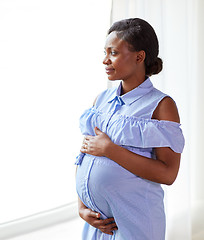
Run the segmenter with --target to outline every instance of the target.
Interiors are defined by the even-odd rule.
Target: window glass
[[[59,0],[1,0],[0,5],[0,131],[0,187],[1,191],[0,208],[0,223],[9,221],[60,206],[76,200],[75,185],[75,158],[78,153],[82,140],[78,125],[78,118],[86,108],[90,107],[98,93],[106,88],[107,82],[102,61],[105,36],[109,26],[110,12],[110,1],[96,0],[79,0],[75,1]]]

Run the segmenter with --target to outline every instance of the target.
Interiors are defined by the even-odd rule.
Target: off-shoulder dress
[[[165,217],[163,199],[164,193],[160,184],[147,180],[141,178],[128,171],[113,161],[105,157],[99,157],[87,154],[80,153],[76,162],[78,166],[76,178],[76,187],[78,195],[82,202],[89,208],[96,212],[100,212],[103,219],[113,217],[118,227],[112,236],[103,233],[99,230],[86,223],[82,234],[82,240],[165,240]],[[97,127],[108,135],[114,143],[119,145],[135,153],[146,157],[155,159],[154,148],[161,147],[170,147],[174,152],[181,153],[184,146],[184,138],[179,123],[169,121],[152,119],[153,113],[161,100],[168,96],[156,89],[149,78],[136,88],[125,94],[120,97],[121,87],[121,83],[116,87],[108,89],[99,95],[94,106],[84,112],[80,119],[80,128],[83,135],[95,135],[93,127]]]

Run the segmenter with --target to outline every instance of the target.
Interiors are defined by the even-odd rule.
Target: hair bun
[[[149,65],[151,66],[146,67],[146,75],[150,76],[156,74],[157,74],[162,71],[163,66],[163,62],[161,58],[157,57],[153,64]]]

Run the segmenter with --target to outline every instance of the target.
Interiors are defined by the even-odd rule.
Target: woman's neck
[[[121,93],[121,95],[123,95],[128,92],[139,86],[141,84],[148,78],[147,76],[143,76],[143,77],[135,79],[135,81],[132,81],[130,82],[122,80]]]

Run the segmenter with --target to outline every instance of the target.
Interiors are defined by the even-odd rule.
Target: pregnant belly
[[[109,159],[104,157],[97,157],[89,155],[86,155],[83,160],[82,164],[78,167],[76,181],[77,191],[81,199],[88,207],[93,209],[93,210],[102,212],[107,218],[113,216],[112,209],[112,204],[116,204],[116,202],[121,201],[135,202],[135,199],[143,201],[147,189],[150,182],[142,179],[131,173],[116,163]]]

